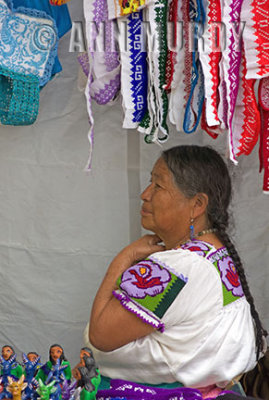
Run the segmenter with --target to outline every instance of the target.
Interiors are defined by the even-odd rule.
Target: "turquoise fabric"
[[[155,387],[160,388],[164,388],[171,389],[179,387],[183,387],[184,386],[180,383],[178,382],[174,382],[172,383],[164,383],[156,385],[146,383],[142,383],[143,386]],[[101,382],[98,388],[98,390],[106,390],[110,388],[110,383],[111,379],[108,377],[101,375]],[[138,384],[140,383],[136,382],[134,383],[138,383]]]
[[[35,122],[38,114],[39,102],[39,80],[37,76],[20,74],[8,70],[0,66],[0,120],[2,125],[29,125]]]

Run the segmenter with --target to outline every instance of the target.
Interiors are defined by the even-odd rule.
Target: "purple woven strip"
[[[95,0],[94,5],[93,3],[94,9],[93,13],[94,15],[94,20],[99,26],[101,22],[105,22],[105,54],[104,54],[106,69],[109,72],[116,68],[119,64],[119,54],[115,51],[114,46],[115,37],[114,36],[114,23],[112,20],[108,20],[108,8],[106,0]]]
[[[80,64],[83,71],[86,76],[90,75],[89,74],[89,60],[88,55],[86,52],[82,54],[77,57],[78,61]]]
[[[98,104],[103,105],[104,105],[113,100],[117,94],[119,90],[120,86],[120,74],[117,74],[114,80],[110,80],[109,84],[105,84],[104,88],[102,89],[97,93],[95,93],[93,97]]]

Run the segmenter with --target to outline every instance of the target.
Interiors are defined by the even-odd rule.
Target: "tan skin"
[[[59,346],[53,346],[50,350],[50,355],[53,361],[56,363],[57,361],[61,356],[63,351],[62,350]]]
[[[28,352],[27,357],[30,362],[34,362],[39,356],[34,353],[29,353]]]
[[[3,358],[7,361],[14,353],[11,347],[7,346],[4,346],[2,349],[2,354]]]
[[[117,255],[109,266],[102,283],[96,295],[91,312],[89,334],[90,342],[98,349],[104,351],[111,351],[153,332],[155,328],[145,323],[132,313],[123,308],[118,300],[113,296],[112,292],[116,287],[116,280],[128,268],[153,253],[178,247],[189,239],[191,218],[194,220],[194,228],[196,233],[208,228],[207,212],[208,196],[202,192],[189,199],[177,188],[172,175],[164,160],[160,157],[154,166],[151,176],[151,182],[141,195],[143,203],[141,210],[141,223],[144,228],[155,233],[144,236],[127,246]],[[224,246],[213,233],[203,235],[202,239],[218,248]]]

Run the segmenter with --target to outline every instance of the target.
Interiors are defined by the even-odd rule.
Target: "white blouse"
[[[194,241],[186,244],[179,249],[155,253],[124,272],[118,282],[119,288],[114,294],[125,308],[156,328],[152,334],[134,341],[120,348],[110,352],[103,352],[96,349],[88,342],[88,324],[85,330],[85,343],[92,348],[94,356],[102,375],[115,379],[123,379],[141,383],[157,384],[164,383],[181,382],[184,386],[196,388],[216,384],[222,388],[237,375],[252,369],[256,364],[255,339],[254,324],[251,316],[249,304],[244,296],[241,284],[232,261],[225,248],[217,250],[206,242]]]

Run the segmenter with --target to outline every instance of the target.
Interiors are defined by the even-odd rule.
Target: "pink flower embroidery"
[[[183,249],[186,249],[190,251],[195,252],[199,255],[203,257],[205,257],[207,252],[211,249],[203,242],[199,241],[191,241],[181,245],[182,250]]]
[[[163,292],[171,278],[171,276],[167,269],[161,268],[159,264],[150,260],[145,260],[131,267],[122,274],[122,277],[120,287],[123,290],[131,297],[138,298],[145,298],[146,295],[153,296]]]
[[[220,272],[221,278],[222,281],[228,291],[232,291],[232,294],[235,296],[241,297],[244,295],[242,287],[239,278],[238,274],[232,260],[230,256],[228,256],[218,261],[218,267]]]

